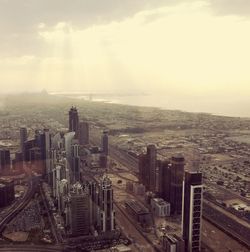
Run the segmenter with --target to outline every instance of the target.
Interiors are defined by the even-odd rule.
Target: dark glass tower
[[[79,121],[78,112],[76,108],[77,107],[71,107],[70,111],[69,112],[69,131],[71,132],[75,132],[77,136],[78,132],[79,126]]]
[[[9,171],[10,167],[10,151],[5,149],[0,149],[0,172],[5,171]]]
[[[170,165],[170,195],[171,213],[174,214],[181,214],[182,210],[182,197],[184,172],[184,168],[185,162],[184,158],[181,154],[177,154],[171,158]]]
[[[25,143],[27,140],[28,139],[27,128],[23,127],[21,127],[20,130],[20,149],[22,154],[24,155],[25,149]]]
[[[156,190],[156,149],[155,145],[152,144],[147,146],[147,157],[148,161],[149,175],[149,190],[153,192]]]
[[[108,131],[104,130],[106,131],[103,131],[102,140],[102,150],[105,155],[108,155],[109,153],[109,149],[108,144],[109,146],[108,139]]]
[[[86,122],[82,122],[84,121],[80,122],[79,127],[79,135],[78,133],[79,143],[80,145],[84,145],[89,144],[89,124]]]
[[[201,251],[201,231],[202,209],[202,192],[203,188],[202,183],[202,173],[198,172],[185,172],[185,178],[183,182],[183,197],[182,220],[182,230],[183,238],[185,242],[186,251],[190,252]]]

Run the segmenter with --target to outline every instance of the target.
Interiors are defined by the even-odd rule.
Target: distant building
[[[25,150],[25,145],[24,145],[28,138],[27,128],[23,127],[21,127],[20,130],[20,150],[23,155]]]
[[[153,192],[156,190],[156,149],[155,145],[148,145],[147,148],[147,153],[149,169],[149,190]]]
[[[170,216],[170,203],[165,202],[163,199],[159,198],[154,198],[152,199],[151,200],[151,206],[152,212],[153,212],[155,216],[159,217],[163,217]]]
[[[86,189],[82,187],[80,183],[76,183],[77,184],[74,184],[71,193],[70,191],[69,202],[69,210],[68,214],[69,216],[68,221],[69,219],[69,225],[70,235],[75,236],[77,236],[88,235],[90,231],[90,200],[89,195]]]
[[[7,171],[11,170],[10,169],[10,162],[11,164],[10,155],[10,151],[6,149],[0,149],[0,172]]]
[[[71,147],[73,139],[74,139],[75,133],[76,132],[69,132],[65,134],[64,137],[64,144],[66,155],[67,160],[70,164],[71,161],[72,155],[72,147]]]
[[[71,132],[75,132],[76,136],[78,135],[79,123],[78,111],[77,111],[76,107],[74,107],[72,106],[69,112],[69,131]]]
[[[44,129],[41,135],[41,144],[40,149],[41,147],[41,152],[42,160],[44,160],[45,164],[45,171],[47,175],[51,172],[50,162],[50,158],[51,140],[51,135],[49,131],[49,129]]]
[[[80,146],[81,145],[85,145],[89,144],[89,124],[86,122],[83,121],[79,123],[79,131],[78,136]]]
[[[80,181],[80,157],[72,157],[72,167],[71,165],[72,169],[72,183],[77,183],[75,182]]]
[[[162,238],[163,247],[164,251],[169,252],[185,252],[185,245],[184,240],[176,235],[175,234],[171,235],[165,234]]]
[[[17,152],[15,153],[15,157],[12,161],[12,166],[15,171],[19,171],[22,172],[23,170],[23,156],[22,152]]]
[[[104,176],[101,180],[99,191],[99,198],[100,218],[100,229],[102,232],[106,232],[113,231],[115,228],[115,212],[113,206],[113,192],[112,183],[110,179],[106,176]]]
[[[186,251],[190,252],[197,251],[201,251],[201,232],[202,210],[202,193],[203,189],[202,180],[202,173],[198,172],[189,172],[185,171],[185,178],[183,182],[183,199],[182,222],[182,228],[183,238],[185,242]]]
[[[103,131],[102,140],[101,147],[102,145],[102,152],[106,155],[110,154],[109,153],[109,146],[108,135],[108,131],[104,130],[106,131]]]
[[[9,205],[15,199],[14,182],[15,181],[9,180],[0,180],[0,207],[4,207]]]
[[[24,161],[29,162],[27,161],[31,161],[30,158],[30,149],[31,149],[37,146],[36,141],[36,139],[30,139],[32,140],[27,140],[24,144]]]
[[[147,187],[147,188],[149,187],[145,185],[148,185],[149,184],[148,179],[149,181],[149,177],[147,173],[147,156],[144,154],[140,154],[138,158],[138,162],[139,178],[139,182],[143,184]]]
[[[144,196],[146,191],[145,188],[145,186],[143,184],[135,183],[133,185],[133,191],[135,195],[137,195]]]
[[[181,155],[176,155],[171,158],[170,169],[170,197],[169,201],[171,205],[171,213],[176,214],[181,214],[182,212],[182,193],[184,173],[184,169],[185,161],[183,156]]]
[[[107,168],[107,161],[108,163],[107,155],[103,154],[100,154],[99,159],[100,167],[103,168]]]

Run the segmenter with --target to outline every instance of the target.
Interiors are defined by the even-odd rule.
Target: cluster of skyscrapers
[[[48,162],[45,162],[45,175],[49,184],[52,189],[52,198],[54,199],[56,212],[61,216],[66,234],[70,236],[83,236],[94,232],[98,234],[115,231],[115,222],[113,206],[113,192],[111,180],[106,176],[95,178],[94,177],[90,180],[85,178],[85,174],[83,174],[82,169],[88,167],[88,160],[91,155],[96,152],[102,157],[108,155],[108,133],[105,132],[102,142],[104,148],[100,151],[98,147],[92,148],[89,144],[89,124],[86,122],[79,122],[78,110],[73,106],[69,112],[69,132],[63,133],[58,133],[53,136],[49,135],[43,143],[49,156]]]
[[[147,149],[146,153],[139,156],[139,179],[142,184],[144,184],[147,190],[153,193],[170,203],[171,214],[178,215],[182,215],[182,239],[184,240],[186,251],[200,251],[201,247],[201,241],[200,237],[202,212],[202,174],[199,172],[195,172],[185,171],[185,160],[183,156],[179,154],[173,156],[169,159],[165,160],[157,160],[157,153],[155,145],[147,145]],[[165,238],[175,246],[178,241],[176,238],[170,237]]]

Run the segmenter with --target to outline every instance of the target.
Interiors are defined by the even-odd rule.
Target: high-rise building
[[[15,198],[14,185],[14,181],[10,180],[1,180],[0,183],[0,207],[4,207],[10,204]]]
[[[41,152],[42,160],[44,160],[45,164],[46,175],[47,173],[48,175],[51,171],[50,162],[50,158],[51,140],[51,135],[49,131],[49,129],[44,129],[42,133],[41,134],[41,144],[40,149],[41,147]]]
[[[92,181],[88,182],[88,183],[90,198],[90,212],[91,224],[94,226],[98,225],[97,224],[98,216],[98,194],[96,182]]]
[[[106,176],[104,176],[101,181],[99,190],[99,198],[100,218],[100,228],[101,232],[106,232],[113,231],[115,228],[115,214],[113,206],[113,194],[112,183],[110,179]]]
[[[152,144],[147,146],[147,153],[149,169],[149,190],[153,192],[156,190],[156,149],[155,145]]]
[[[70,234],[73,236],[77,236],[88,235],[90,231],[90,200],[87,188],[83,188],[81,184],[77,183],[73,185],[72,189],[74,189],[70,192],[69,201],[69,226]]]
[[[23,155],[25,150],[25,145],[24,145],[28,138],[27,128],[23,127],[21,127],[20,130],[20,150]]]
[[[66,155],[67,160],[70,164],[71,160],[72,154],[72,149],[71,144],[72,146],[72,141],[75,135],[75,132],[69,132],[65,134],[64,137],[64,143]]]
[[[10,169],[10,151],[6,149],[0,149],[0,172],[5,171],[9,171]]]
[[[139,178],[140,182],[144,184],[147,190],[154,192],[156,191],[156,158],[157,154],[155,145],[151,144],[147,146],[147,153],[145,154],[141,154],[139,157]]]
[[[79,126],[79,120],[77,108],[72,106],[69,112],[69,131],[71,132],[75,132],[75,133],[77,137]]]
[[[102,152],[106,155],[110,154],[109,153],[109,146],[108,135],[108,131],[104,130],[103,132],[102,139],[102,145],[101,143],[102,148]]]
[[[23,170],[23,153],[21,152],[17,152],[15,153],[15,157],[12,161],[12,167],[15,171],[19,171],[22,172]]]
[[[185,178],[183,182],[183,197],[182,220],[182,230],[183,238],[185,242],[186,251],[190,252],[201,251],[201,231],[202,209],[202,193],[203,189],[202,182],[202,173],[198,172],[191,172],[185,171]]]
[[[158,190],[159,194],[165,201],[170,202],[170,168],[170,164],[169,160],[163,160],[165,161],[160,161],[158,162],[159,170],[159,178],[158,182],[159,182]]]
[[[72,157],[72,183],[77,183],[75,182],[80,181],[80,157]]]
[[[174,214],[181,214],[182,210],[182,190],[183,186],[184,170],[185,161],[184,157],[180,154],[176,154],[178,155],[173,156],[170,161],[170,196],[169,201],[171,205],[171,213]]]
[[[34,139],[30,139],[32,140],[27,140],[24,144],[24,161],[31,161],[30,158],[30,149],[31,149],[37,146],[36,144],[36,140]]]
[[[79,123],[79,130],[78,134],[79,144],[81,145],[85,145],[89,144],[89,124],[86,122],[83,121]]]

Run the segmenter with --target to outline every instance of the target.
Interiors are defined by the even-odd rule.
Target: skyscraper
[[[79,123],[79,130],[78,135],[79,143],[80,145],[84,145],[89,144],[89,124],[86,122],[83,121]]]
[[[149,169],[149,190],[153,192],[156,190],[156,149],[155,145],[152,144],[147,146],[147,154]]]
[[[108,155],[109,153],[109,148],[108,144],[109,146],[108,137],[108,131],[104,130],[103,132],[102,139],[102,150],[104,154]]]
[[[159,161],[159,186],[158,191],[160,195],[165,201],[170,202],[170,164],[169,160],[165,160],[163,161]]]
[[[199,251],[201,250],[201,231],[202,209],[202,193],[203,189],[202,182],[202,173],[198,172],[189,172],[185,171],[185,178],[183,182],[183,196],[182,219],[182,230],[183,238],[185,242],[186,251],[190,252]]]
[[[46,175],[47,173],[48,175],[51,171],[50,162],[50,158],[51,140],[51,135],[49,131],[49,129],[44,129],[41,135],[41,147],[40,145],[41,150],[42,160],[44,160],[45,164]]]
[[[145,154],[141,154],[139,157],[139,178],[140,182],[144,184],[147,190],[149,190],[153,192],[155,192],[156,188],[156,156],[157,154],[155,145],[152,144],[147,146],[147,153]]]
[[[182,210],[182,190],[183,186],[184,170],[185,161],[184,157],[180,154],[176,154],[178,155],[173,156],[170,161],[170,199],[169,199],[171,206],[171,213],[174,214],[181,214]]]
[[[25,147],[25,145],[24,145],[28,138],[27,129],[28,128],[22,127],[20,129],[20,150],[23,155],[24,155]]]
[[[70,234],[73,236],[78,236],[85,235],[89,234],[90,230],[90,198],[86,187],[84,189],[80,183],[75,183],[77,184],[74,184],[72,189],[74,189],[70,192],[69,203],[69,220]]]
[[[100,229],[102,232],[106,232],[113,231],[115,228],[115,213],[113,207],[113,194],[112,183],[110,179],[106,176],[104,176],[101,181],[100,187],[99,196],[100,220]]]
[[[77,137],[79,126],[79,120],[77,108],[72,106],[69,112],[69,131],[71,132],[75,132],[75,133]]]
[[[10,151],[5,149],[0,149],[0,172],[5,171],[9,171],[10,167]]]

